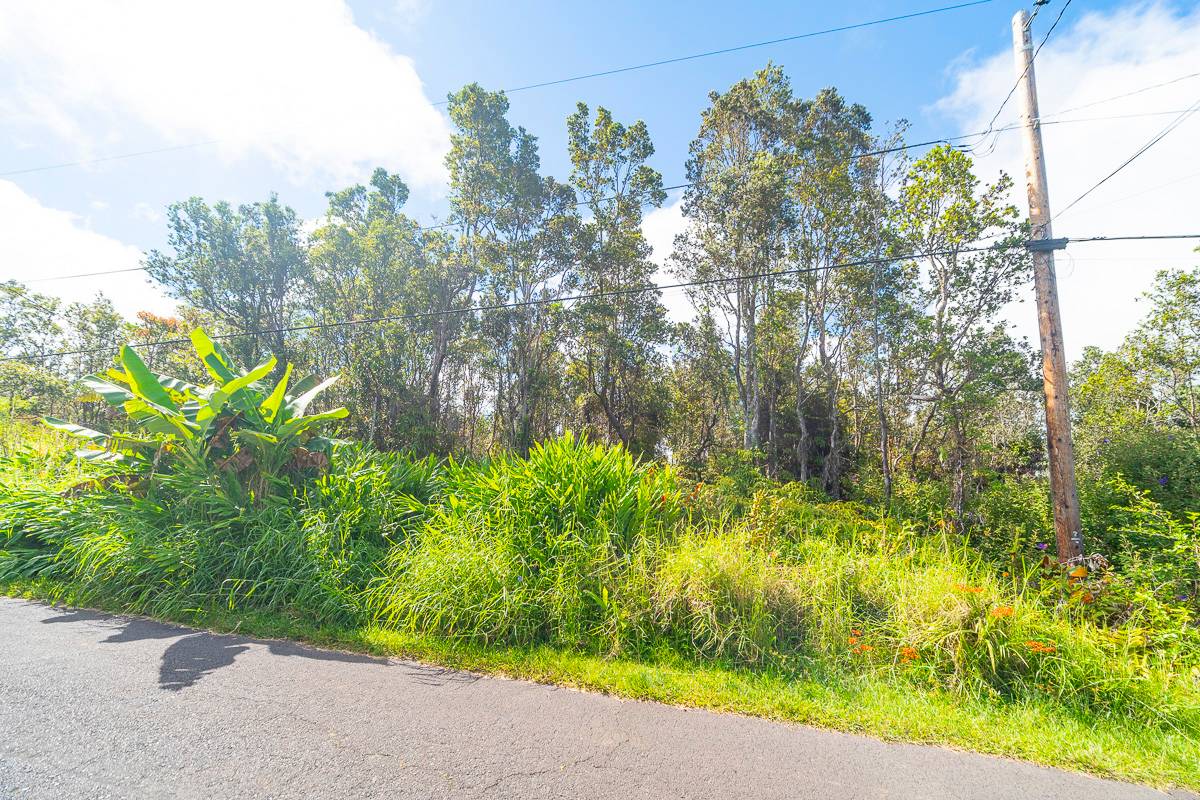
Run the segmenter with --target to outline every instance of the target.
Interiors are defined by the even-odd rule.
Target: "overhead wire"
[[[1200,109],[1200,99],[1183,111],[1171,122],[1131,154],[1114,169],[1099,180],[1052,216],[1052,221],[1060,217],[1119,173],[1161,141]]]
[[[805,274],[956,253],[984,252],[1016,248],[1016,244],[995,244],[984,247],[963,247],[878,258],[869,258],[811,267],[804,267],[719,277],[668,284],[650,284],[588,293],[468,306],[459,308],[395,315],[390,315],[240,331],[211,337],[215,340],[225,340],[272,334],[291,333],[387,322],[404,321],[562,303],[569,303],[650,292],[718,285],[733,282]],[[113,351],[113,347],[87,349],[49,353],[36,356],[15,356],[0,358],[0,362],[84,355]],[[190,339],[177,338],[140,343],[144,346],[163,346],[189,343]]]
[[[987,150],[983,152],[978,152],[974,149],[980,146],[994,132],[997,121],[1011,99],[1040,54],[1043,48],[1050,39],[1072,1],[1066,0],[1055,19],[1037,46],[1031,58],[1014,83],[990,120],[987,129],[981,136],[979,141],[968,147],[971,152],[983,156],[990,155],[995,149],[999,136],[994,137]],[[1027,29],[1031,27],[1042,7],[1048,0],[1035,3],[1034,11],[1026,23]]]
[[[1024,247],[1027,242],[1009,243],[1000,242],[983,247],[970,246],[853,260],[811,267],[803,267],[727,276],[668,284],[650,284],[588,293],[468,306],[443,310],[295,325],[241,331],[211,337],[220,341],[273,334],[283,334],[388,322],[405,321],[535,306],[570,303],[650,292],[660,292],[735,282],[814,273],[863,266],[871,266],[951,254],[994,252]],[[1070,243],[1087,242],[1185,239],[1200,239],[1200,232],[1188,234],[1132,235],[1068,237],[1063,241]],[[22,356],[0,357],[0,362],[40,360],[51,358],[114,352],[115,348],[105,347]],[[140,343],[146,347],[170,346],[190,343],[190,339],[177,338]]]
[[[932,139],[854,154],[847,160],[855,160],[942,144],[951,145],[956,142],[979,135],[979,132]],[[28,279],[20,282],[27,284],[41,283],[127,273],[147,271],[145,266],[139,266],[107,270],[77,273]],[[1112,115],[1062,120],[1046,121],[1045,125],[1071,124],[1162,115],[1180,113],[1176,110],[1156,112],[1143,112],[1125,115]],[[417,227],[416,232],[425,232],[453,227],[457,222],[451,221]],[[619,199],[618,195],[594,200],[580,200],[574,203],[572,207],[579,207],[595,202],[606,202]],[[697,182],[687,182],[663,187],[663,191],[668,192],[684,189],[697,185]],[[995,129],[995,134],[1022,128],[1023,124],[1013,124]]]
[[[1108,103],[1116,100],[1123,99],[1177,83],[1200,76],[1200,72],[1193,72],[1165,81],[1146,86],[1133,90],[1058,111],[1048,115],[1042,115],[1042,119],[1049,116],[1056,116]]]
[[[970,0],[963,2],[899,15],[797,34],[764,41],[740,45],[654,61],[524,85],[502,90],[507,94],[652,68],[677,63],[726,54],[896,22],[987,4],[994,0]],[[222,141],[214,139],[203,141],[143,150],[95,158],[30,167],[0,172],[0,177],[8,177],[79,166],[84,166],[218,144]],[[448,105],[448,99],[430,103],[434,106]]]
[[[986,4],[992,0],[973,0],[967,2],[840,26],[757,42],[631,65],[514,87],[502,90],[507,94],[630,72],[774,45],[905,20]],[[433,105],[445,105],[449,101],[439,101]]]

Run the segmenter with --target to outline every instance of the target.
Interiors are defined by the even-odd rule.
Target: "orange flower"
[[[908,663],[916,660],[919,658],[919,654],[917,650],[910,646],[901,647],[900,656],[903,663]]]
[[[860,644],[854,648],[853,647],[853,652],[860,654],[867,652],[874,649],[873,646],[866,644]]]
[[[1026,647],[1036,653],[1050,654],[1056,652],[1056,647],[1052,644],[1046,644],[1035,640],[1025,641]]]
[[[851,632],[854,636],[861,636],[863,632],[859,629],[855,628],[851,630]]]
[[[1011,617],[1013,615],[1014,611],[1013,607],[1009,606],[1000,606],[993,608],[990,612],[990,616],[997,618]]]
[[[859,637],[855,636],[851,636],[848,640],[849,644],[853,645],[858,643],[859,639]]]
[[[978,586],[974,586],[961,583],[956,583],[953,588],[957,591],[968,593],[979,593],[983,592],[983,588]]]

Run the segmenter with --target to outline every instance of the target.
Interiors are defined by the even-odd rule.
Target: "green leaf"
[[[307,392],[311,389],[319,384],[319,379],[314,375],[307,375],[296,381],[291,387],[291,397],[293,398]]]
[[[149,370],[134,349],[125,344],[120,351],[120,360],[125,369],[130,385],[134,392],[154,404],[178,413],[178,408],[168,391],[159,382],[156,375]]]
[[[292,363],[288,363],[282,376],[267,399],[263,402],[260,408],[266,421],[273,422],[280,409],[285,398],[285,393],[293,367]]]
[[[223,384],[236,378],[232,363],[225,357],[225,353],[201,329],[197,328],[190,333],[193,345],[209,373],[218,383]]]
[[[274,445],[279,443],[279,439],[275,436],[267,433],[246,429],[242,429],[235,432],[235,437],[242,441],[247,442],[254,440],[267,444]]]
[[[279,438],[284,439],[301,434],[316,423],[325,421],[346,418],[350,412],[344,407],[316,414],[294,418],[285,423],[279,431]]]
[[[98,444],[106,444],[110,438],[107,435],[97,431],[52,417],[44,417],[43,421],[48,427],[65,432],[73,436],[89,440]]]
[[[134,399],[134,395],[125,389],[96,375],[81,378],[82,383],[101,397],[112,406],[121,406],[124,402]]]
[[[143,398],[135,398],[124,403],[124,408],[133,420],[151,432],[167,434],[177,434],[185,438],[193,438],[199,429],[197,425],[188,421],[181,413],[157,405]]]
[[[159,383],[168,389],[184,395],[201,396],[203,389],[197,385],[172,377],[159,374],[154,374]]]
[[[303,415],[308,406],[319,393],[333,384],[338,380],[340,376],[335,375],[307,390],[301,395],[293,399],[288,403],[287,408],[290,416],[295,417]]]
[[[231,396],[270,374],[275,368],[277,361],[275,357],[271,356],[264,362],[249,372],[226,383],[220,391],[226,395]],[[215,396],[220,392],[213,392]]]
[[[80,449],[75,451],[76,457],[92,462],[103,463],[115,463],[130,460],[128,457],[121,453],[106,450],[90,449]]]

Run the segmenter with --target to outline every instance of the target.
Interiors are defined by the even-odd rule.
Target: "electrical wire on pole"
[[[973,154],[984,156],[989,155],[994,152],[999,136],[994,136],[990,145],[983,153],[976,150],[986,139],[996,131],[995,125],[1007,105],[1024,81],[1028,73],[1032,68],[1040,52],[1049,40],[1063,17],[1072,0],[1066,0],[1055,19],[1032,54],[1024,70],[1021,72],[989,122],[987,129],[981,136],[979,142],[966,148]],[[1038,0],[1034,5],[1034,12],[1024,20],[1025,32],[1031,34],[1031,26],[1043,6],[1048,4],[1049,0]]]
[[[1176,118],[1133,153],[1114,169],[1099,180],[1054,215],[1055,219],[1063,215],[1080,202],[1143,155],[1200,110],[1200,100],[1197,100],[1193,105],[1181,112]]]
[[[969,1],[819,30],[763,41],[723,48],[562,78],[549,80],[501,90],[507,94],[560,85],[590,79],[637,71],[779,44],[892,23],[988,4],[994,0],[969,0]],[[8,177],[66,168],[91,165],[218,144],[223,140],[208,140],[105,156],[96,158],[23,168],[0,172],[0,177]],[[431,103],[434,107],[448,104],[447,99]]]
[[[224,340],[271,334],[299,332],[349,326],[465,314],[529,306],[563,303],[657,291],[662,292],[708,285],[717,285],[745,280],[805,274],[830,270],[886,264],[902,261],[917,261],[937,255],[1006,251],[1019,248],[1032,249],[1030,241],[1018,242],[1001,242],[982,247],[971,246],[855,260],[814,267],[805,267],[666,284],[651,284],[586,294],[550,297],[528,301],[517,301],[398,315],[342,320],[243,331],[211,337],[220,340]],[[1200,233],[1181,234],[1069,237],[1053,240],[1056,246],[1082,242],[1200,239]],[[49,353],[33,356],[13,356],[0,358],[0,362],[38,360],[47,358],[110,352],[115,352],[116,346]],[[158,346],[188,344],[191,340],[179,338],[146,342],[142,346]]]
[[[977,136],[983,132],[978,132],[932,139],[854,154],[847,160],[856,160],[937,145],[953,145],[956,141]],[[123,268],[27,279],[21,282],[28,284],[97,277],[108,275],[146,271],[145,266]],[[1146,112],[1123,115],[1112,115],[1062,120],[1043,121],[1042,125],[1057,125],[1104,121],[1181,113],[1177,110],[1170,111]],[[453,227],[459,223],[452,221],[417,227],[414,232],[420,233]],[[677,191],[697,185],[695,181],[662,187],[665,192]],[[1021,124],[1014,124],[994,129],[994,133],[999,133],[1018,130],[1025,126]],[[575,207],[584,206],[588,201],[581,201],[571,204]],[[614,197],[601,198],[598,202],[604,202],[618,198]]]

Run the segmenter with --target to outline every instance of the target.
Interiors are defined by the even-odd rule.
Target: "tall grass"
[[[1012,703],[1055,703],[1083,714],[1134,721],[1152,728],[1200,735],[1200,693],[1193,621],[1181,616],[1174,638],[1146,637],[1144,629],[1081,615],[1055,583],[1006,573],[946,529],[925,530],[849,503],[830,503],[799,484],[761,487],[732,505],[723,494],[729,487],[685,487],[668,467],[638,462],[621,448],[601,447],[568,436],[535,447],[526,458],[501,457],[482,463],[444,462],[342,447],[329,474],[297,490],[291,500],[247,508],[223,506],[180,474],[147,487],[80,481],[79,469],[53,452],[9,456],[0,490],[0,579],[40,577],[70,582],[79,598],[102,598],[131,610],[175,616],[190,609],[269,610],[318,622],[365,625],[477,645],[538,645],[591,655],[715,663],[740,670],[868,676],[897,685]]]

